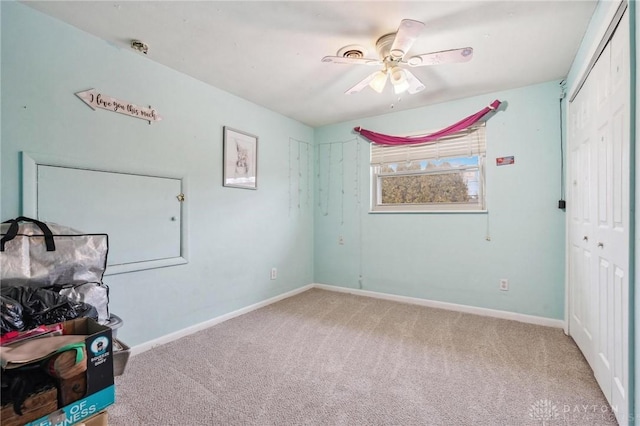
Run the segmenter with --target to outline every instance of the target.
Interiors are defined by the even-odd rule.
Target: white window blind
[[[479,126],[464,130],[440,139],[438,141],[419,145],[389,146],[384,146],[371,144],[371,165],[408,161],[457,157],[470,157],[485,154],[486,150],[485,124],[484,123]]]

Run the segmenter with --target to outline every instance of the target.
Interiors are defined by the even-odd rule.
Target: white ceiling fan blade
[[[416,39],[424,28],[424,23],[414,20],[406,19],[401,21],[400,25],[398,29],[390,50],[390,54],[393,59],[401,59],[410,49]]]
[[[380,71],[376,71],[365,78],[358,83],[357,84],[346,91],[345,90],[345,94],[354,94],[359,92],[375,79],[379,72]]]
[[[322,62],[336,63],[341,64],[371,65],[382,65],[383,63],[382,61],[377,59],[361,58],[346,57],[338,56],[326,56],[322,58]]]
[[[409,94],[414,94],[419,92],[425,89],[425,85],[407,69],[402,70],[404,71],[407,81],[409,84],[409,86],[407,90]]]
[[[412,67],[453,63],[461,63],[470,61],[473,56],[473,48],[469,47],[464,47],[466,48],[455,49],[429,53],[410,57],[407,62]]]

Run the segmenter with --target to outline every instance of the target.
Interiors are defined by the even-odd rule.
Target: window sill
[[[488,214],[488,210],[401,210],[371,210],[367,213],[372,214]]]

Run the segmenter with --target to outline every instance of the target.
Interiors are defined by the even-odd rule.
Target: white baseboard
[[[565,322],[561,320],[477,307],[397,295],[316,283],[312,283],[268,299],[206,321],[160,337],[133,347],[130,355],[133,356],[162,345],[221,323],[228,320],[301,293],[313,288],[345,293],[423,306],[504,319],[557,328],[564,328]]]
[[[314,284],[309,284],[304,286],[265,300],[228,313],[206,321],[160,337],[133,347],[132,346],[130,356],[136,355],[186,336],[200,331],[221,323],[228,320],[282,300],[293,296],[313,288]]]
[[[512,320],[527,323],[557,328],[564,328],[564,320],[541,317],[530,315],[511,312],[450,303],[412,297],[402,296],[385,293],[356,289],[316,283],[311,287],[331,291],[340,292],[405,303],[460,312],[503,319]]]

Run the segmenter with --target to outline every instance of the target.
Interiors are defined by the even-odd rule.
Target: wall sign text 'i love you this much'
[[[135,105],[128,102],[116,99],[103,94],[94,89],[90,89],[82,92],[77,92],[76,96],[83,100],[87,105],[93,109],[99,108],[123,114],[148,121],[159,121],[163,119],[154,109]]]

